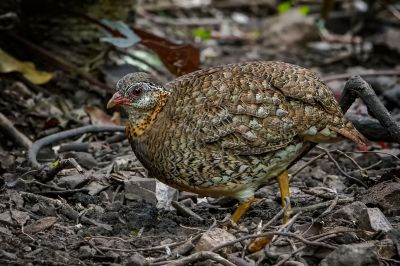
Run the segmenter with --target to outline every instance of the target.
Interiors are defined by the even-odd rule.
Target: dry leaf
[[[57,220],[57,217],[45,217],[39,220],[38,220],[32,224],[25,227],[24,230],[25,232],[30,234],[33,233],[41,232],[49,228],[55,224]]]
[[[36,70],[35,65],[31,62],[22,62],[0,49],[0,72],[2,73],[19,72],[23,74],[23,76],[33,83],[36,84],[42,84],[46,83],[52,79],[53,74],[49,72],[41,71]]]
[[[178,45],[170,41],[143,30],[137,28],[133,28],[134,32],[141,38],[141,43],[151,49],[159,56],[161,60],[166,66],[170,72],[174,74],[179,76],[185,74],[190,73],[199,69],[200,53],[198,49],[193,46],[189,44]]]
[[[102,124],[115,125],[119,125],[121,121],[120,120],[119,112],[118,114],[113,113],[115,114],[112,117],[107,114],[101,109],[97,107],[93,106],[85,106],[84,109],[85,111],[89,116],[91,120],[92,124]]]

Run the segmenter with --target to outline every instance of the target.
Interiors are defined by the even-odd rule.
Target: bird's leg
[[[285,199],[285,198],[290,196],[289,189],[289,182],[288,171],[286,170],[282,172],[277,178],[280,190],[282,202],[282,207],[284,208],[286,204]],[[290,217],[291,209],[290,205],[285,209],[284,213],[283,222],[285,224],[289,221]]]
[[[250,207],[255,200],[255,198],[254,197],[250,197],[245,201],[241,203],[240,204],[236,209],[232,216],[232,221],[236,224],[240,219],[246,212]]]
[[[285,224],[289,221],[290,217],[291,211],[290,201],[285,201],[285,198],[289,198],[289,184],[288,171],[284,170],[277,178],[280,190],[282,201],[282,207],[285,208],[284,212],[283,223]],[[265,247],[266,245],[272,241],[272,236],[268,236],[266,237],[259,237],[255,239],[255,240],[248,244],[247,250],[251,253],[257,252],[258,251]],[[287,208],[286,204],[288,204]]]

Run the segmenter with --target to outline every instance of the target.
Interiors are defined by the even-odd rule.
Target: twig
[[[249,239],[267,236],[279,235],[296,238],[297,239],[305,244],[315,246],[323,247],[331,249],[337,248],[333,246],[325,243],[322,243],[314,241],[310,241],[296,234],[287,232],[271,231],[266,233],[251,235],[243,236],[243,237],[221,244],[211,249],[211,251],[216,252],[221,249],[239,242]]]
[[[285,204],[285,206],[272,218],[262,227],[262,231],[269,227],[272,224],[284,214],[284,213],[290,205],[289,204]],[[285,200],[286,201],[287,201],[286,197]]]
[[[306,212],[311,211],[330,206],[335,199],[331,200],[333,201],[329,201],[318,203],[316,204],[303,207],[296,207],[292,208],[292,212],[295,213],[302,211],[300,212]],[[354,199],[338,199],[337,203],[348,203],[354,201]]]
[[[24,231],[24,227],[22,223],[21,225],[21,232],[28,237],[33,241],[35,241],[35,239],[27,233]]]
[[[365,177],[368,177],[368,175],[367,171],[356,162],[356,160],[347,154],[339,150],[335,150],[334,152],[336,152],[344,156],[350,160],[359,170],[361,175]]]
[[[163,265],[169,261],[166,261],[169,257],[182,255],[186,254],[191,251],[194,247],[194,242],[201,238],[204,234],[211,231],[217,224],[217,222],[215,218],[213,218],[213,222],[208,229],[203,232],[198,234],[192,238],[191,238],[181,245],[176,248],[169,254],[163,256],[158,258],[153,259],[150,263],[155,266],[158,265]]]
[[[45,146],[50,144],[64,139],[74,137],[86,133],[110,132],[124,132],[125,128],[124,126],[102,125],[88,125],[90,126],[85,126],[56,133],[45,137],[35,141],[30,148],[28,152],[28,158],[32,165],[37,168],[41,167],[37,160],[37,155],[40,150]]]
[[[267,244],[272,242],[273,238],[273,236],[268,236],[266,237],[259,237],[247,243],[245,249],[246,249],[251,253],[257,252],[258,251],[267,245]],[[285,211],[291,206],[290,204],[290,200],[289,196],[284,198],[285,202],[285,206],[271,219],[263,226],[260,229],[255,232],[260,235],[262,231],[263,231],[273,223],[284,214]],[[295,220],[298,216],[295,215]],[[289,222],[293,220],[293,217]]]
[[[400,20],[400,12],[396,9],[394,5],[390,5],[389,3],[389,5],[385,3],[383,3],[383,4],[390,13],[392,13],[393,16]]]
[[[234,266],[236,265],[232,263],[226,259],[225,259],[218,254],[210,251],[202,251],[193,254],[187,257],[182,258],[182,259],[171,261],[170,260],[168,264],[165,265],[170,266],[184,266],[189,265],[197,261],[204,261],[209,259],[221,264],[225,266]]]
[[[116,197],[118,193],[121,188],[121,185],[119,184],[113,194],[112,198],[111,203],[114,203]]]
[[[331,161],[332,161],[337,168],[341,173],[341,174],[359,184],[366,188],[368,188],[368,187],[365,183],[360,180],[356,178],[351,176],[344,171],[340,166],[338,162],[336,161],[328,150],[320,146],[315,146],[319,149],[323,150]]]
[[[156,246],[152,247],[135,249],[124,249],[105,247],[97,247],[101,250],[106,250],[124,252],[131,253],[141,251],[148,251],[163,250],[167,247],[174,247],[185,243],[188,240],[185,240],[177,242],[174,243]]]
[[[280,266],[284,264],[287,261],[293,256],[303,250],[307,248],[307,246],[303,246],[295,250],[286,257],[279,261],[278,263],[274,264],[274,266]],[[324,236],[316,239],[315,241],[323,241],[323,240],[331,238],[336,236],[340,233],[334,233],[336,234],[328,235]]]
[[[286,232],[290,231],[290,230],[293,225],[297,220],[301,214],[304,214],[300,211],[298,212],[292,217],[291,218],[287,223],[282,225],[279,229],[278,231],[282,232]]]
[[[172,201],[171,203],[174,208],[179,212],[180,212],[186,216],[187,217],[191,217],[198,221],[202,222],[205,220],[197,214],[192,211],[191,209],[176,201]]]
[[[365,77],[374,76],[399,76],[400,74],[400,70],[375,70],[371,72],[358,73],[360,74],[357,75]],[[354,76],[354,74],[348,73],[342,73],[344,74],[339,74],[329,75],[322,78],[323,83],[324,82],[327,82],[337,80],[344,80],[348,79],[353,76]]]
[[[27,149],[29,149],[30,148],[32,144],[31,140],[22,133],[17,129],[16,129],[11,121],[5,116],[1,113],[0,114],[0,129],[11,138],[19,145]]]
[[[319,218],[320,219],[331,212],[334,209],[338,202],[339,198],[339,194],[334,190],[326,188],[323,188],[331,192],[335,193],[335,197],[331,202],[331,203],[327,209],[316,218],[316,222]]]
[[[391,156],[400,161],[400,158],[397,156],[388,152],[378,151],[356,151],[354,152],[346,152],[349,153],[372,153],[383,154]]]
[[[40,174],[35,174],[35,178],[36,178],[43,182],[47,182],[53,179],[57,174],[63,170],[68,168],[73,167],[81,174],[85,173],[84,172],[84,171],[80,165],[78,164],[74,158],[70,158],[66,159],[58,160],[57,161],[49,165],[42,167],[39,173]]]
[[[62,214],[66,216],[68,218],[72,220],[76,220],[79,216],[79,213],[71,207],[68,203],[64,203],[59,200],[52,199],[44,196],[34,194],[29,192],[22,191],[18,192],[24,197],[37,202],[44,202],[50,205],[54,205],[58,210]],[[110,225],[100,223],[86,217],[81,217],[81,221],[86,224],[88,224],[98,226],[110,231],[112,229]]]
[[[330,200],[334,199],[335,197],[335,195],[333,195],[326,193],[318,193],[318,189],[327,189],[324,187],[313,187],[309,189],[302,187],[299,188],[305,193],[310,195],[319,197],[323,199]]]
[[[311,159],[306,163],[299,168],[294,172],[291,175],[290,179],[291,179],[303,170],[312,163],[317,160],[326,155],[322,153],[320,154],[315,157]]]

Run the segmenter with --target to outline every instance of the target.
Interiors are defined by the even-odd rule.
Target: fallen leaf
[[[7,53],[0,48],[0,73],[21,72],[24,77],[30,81],[35,84],[42,84],[46,83],[52,79],[53,74],[49,72],[41,71],[36,70],[35,65],[31,62],[22,62]]]
[[[128,25],[121,21],[113,21],[105,19],[100,20],[104,25],[108,27],[107,29],[103,28],[105,33],[109,36],[100,38],[101,41],[110,43],[120,48],[126,48],[131,46],[139,42],[140,42],[141,39],[130,29]]]
[[[57,217],[47,217],[40,219],[29,225],[24,228],[24,231],[27,233],[34,233],[41,232],[49,228],[54,225],[57,221]]]
[[[190,73],[199,69],[200,53],[198,49],[193,46],[189,44],[179,45],[160,37],[145,31],[137,28],[133,28],[134,32],[141,38],[141,43],[151,49],[159,56],[161,60],[166,66],[170,72],[174,74],[179,76],[185,74]]]
[[[116,125],[120,125],[121,122],[120,119],[119,113],[115,113],[112,117],[108,115],[101,109],[97,107],[93,106],[85,106],[84,109],[85,111],[89,116],[91,120],[92,124],[101,124]]]

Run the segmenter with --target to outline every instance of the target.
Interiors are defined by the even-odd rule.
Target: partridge
[[[148,171],[150,176],[178,189],[213,197],[228,196],[238,199],[240,204],[232,216],[232,221],[237,222],[253,202],[255,191],[260,187],[270,183],[277,179],[280,187],[282,198],[289,195],[287,168],[307,152],[314,143],[328,143],[346,139],[362,144],[366,140],[343,115],[329,88],[311,71],[301,67],[287,63],[258,61],[225,65],[201,70],[182,76],[164,85],[147,73],[134,73],[124,76],[116,85],[117,90],[106,107],[122,106],[128,114],[129,120],[126,126],[126,134],[137,157]]]

